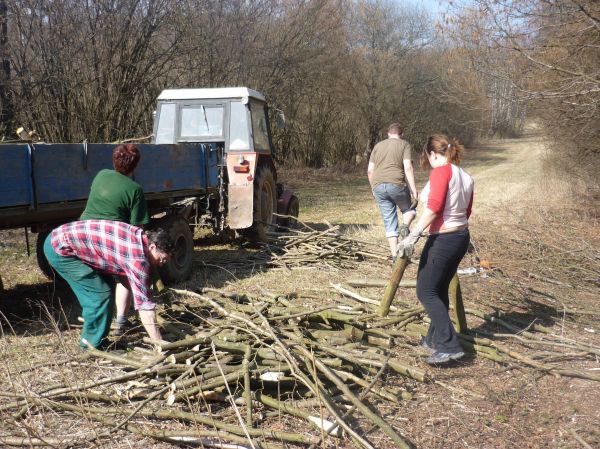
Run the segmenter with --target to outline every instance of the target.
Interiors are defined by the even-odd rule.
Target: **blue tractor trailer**
[[[262,93],[243,87],[205,89],[168,89],[159,94],[154,119],[153,142],[137,145],[142,157],[133,176],[143,188],[154,226],[159,226],[169,231],[176,244],[176,254],[161,272],[165,280],[177,282],[188,277],[192,269],[193,231],[195,226],[211,226],[215,232],[232,229],[253,240],[265,240],[268,227],[277,225],[279,216],[298,217],[298,200],[290,190],[285,190],[277,181],[267,103]],[[78,219],[84,209],[93,178],[101,169],[112,168],[112,151],[116,144],[94,143],[55,143],[26,142],[0,145],[0,229],[25,228],[37,234],[38,263],[45,274],[51,274],[40,247],[49,232],[58,225]],[[279,224],[287,224],[290,218],[279,218]]]

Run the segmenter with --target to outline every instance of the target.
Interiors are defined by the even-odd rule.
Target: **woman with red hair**
[[[82,220],[110,220],[122,222],[136,226],[142,227],[150,222],[147,206],[142,187],[131,178],[140,158],[139,148],[132,144],[121,144],[113,149],[112,159],[114,170],[104,169],[97,174],[92,183],[86,207],[80,218]],[[116,321],[117,325],[115,335],[122,335],[128,323],[127,314],[131,303],[130,299],[131,295],[129,288],[117,281],[115,293],[115,299],[117,315]]]

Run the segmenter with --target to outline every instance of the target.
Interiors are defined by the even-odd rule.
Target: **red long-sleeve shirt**
[[[474,184],[472,177],[461,168],[453,164],[447,164],[431,170],[429,179],[420,196],[420,201],[437,215],[429,227],[429,233],[437,233],[449,229],[468,224],[468,219],[471,214],[473,200]]]

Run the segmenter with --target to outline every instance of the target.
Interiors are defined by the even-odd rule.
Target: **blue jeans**
[[[377,185],[373,190],[373,194],[378,205],[383,220],[387,238],[399,236],[399,225],[397,211],[397,206],[403,214],[410,209],[411,199],[409,189],[405,186],[401,186],[389,183],[383,183]]]

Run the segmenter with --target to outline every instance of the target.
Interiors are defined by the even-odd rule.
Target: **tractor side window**
[[[182,108],[181,117],[181,137],[197,137],[222,136],[223,132],[223,106],[208,106],[200,105],[198,106],[187,106]]]
[[[263,105],[260,103],[252,101],[251,108],[252,127],[254,142],[254,150],[270,150],[268,134],[266,111]]]
[[[229,150],[250,150],[248,118],[246,106],[240,102],[230,102],[230,122],[229,137],[230,141]]]
[[[159,119],[156,131],[155,144],[171,144],[175,143],[175,128],[176,108],[176,104],[171,103],[160,104],[159,115]]]

